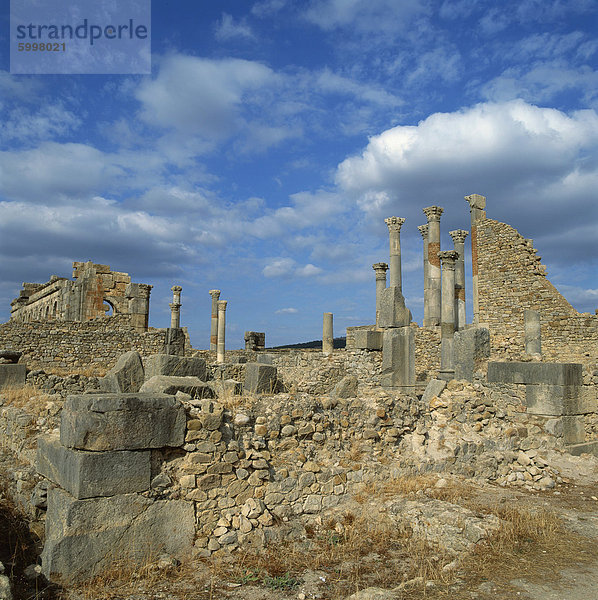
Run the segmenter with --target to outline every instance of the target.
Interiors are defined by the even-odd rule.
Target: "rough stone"
[[[0,364],[0,389],[17,388],[23,387],[26,382],[26,366],[23,364]]]
[[[146,491],[150,486],[150,451],[127,451],[93,452],[69,449],[61,445],[57,435],[38,438],[37,461],[36,465],[39,473],[64,489],[78,499]]]
[[[330,395],[334,398],[352,398],[357,397],[358,393],[358,379],[354,376],[349,375],[342,378],[334,387]]]
[[[447,385],[447,382],[443,380],[431,379],[426,387],[426,388],[422,397],[422,403],[429,404],[433,397],[438,396],[443,392]]]
[[[60,427],[60,441],[66,447],[93,451],[132,450],[182,446],[184,442],[186,421],[184,408],[180,402],[173,397],[162,394],[138,394],[111,394],[68,396],[62,413]]]
[[[100,390],[110,393],[134,393],[139,391],[144,381],[144,372],[140,354],[135,351],[130,351],[121,355],[118,359],[115,366],[104,377],[100,379]]]
[[[43,573],[50,580],[66,582],[78,582],[98,574],[112,566],[117,561],[129,564],[141,563],[163,552],[180,559],[191,551],[195,532],[193,503],[176,500],[154,501],[137,494],[127,494],[110,497],[78,500],[59,488],[52,488],[48,494],[48,508],[46,520],[46,539],[41,557]]]
[[[180,391],[188,394],[194,398],[214,398],[214,391],[211,386],[197,377],[187,376],[179,376],[156,375],[145,381],[141,387],[140,392],[147,393],[160,393],[173,395]]]

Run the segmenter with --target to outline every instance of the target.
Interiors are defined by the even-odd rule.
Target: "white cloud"
[[[296,308],[292,307],[287,307],[289,308],[284,308],[276,310],[274,314],[296,314],[300,311]]]
[[[248,39],[255,39],[255,36],[249,25],[244,20],[236,21],[229,13],[223,13],[221,19],[217,24],[215,30],[215,38],[221,41],[228,41],[235,38]]]
[[[300,277],[310,277],[321,274],[323,271],[322,269],[310,263],[309,263],[303,267],[296,269],[296,275]]]
[[[37,112],[26,109],[22,106],[12,109],[7,116],[6,120],[0,129],[0,142],[23,142],[29,145],[35,142],[57,136],[61,136],[74,130],[81,125],[81,120],[73,113],[64,109],[60,104],[45,105]]]
[[[279,258],[271,261],[263,268],[262,273],[267,278],[290,276],[295,268],[295,260],[288,258]]]

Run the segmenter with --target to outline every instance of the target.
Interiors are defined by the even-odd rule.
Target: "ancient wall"
[[[545,266],[541,262],[531,240],[525,238],[509,225],[490,219],[483,219],[478,223],[477,232],[478,281],[479,299],[479,323],[488,325],[491,335],[492,360],[518,360],[524,352],[524,309],[539,311],[541,322],[542,352],[544,360],[571,362],[580,362],[586,365],[598,362],[598,316],[587,313],[578,313],[547,279]]]
[[[166,329],[151,329],[145,332],[138,332],[131,324],[131,315],[117,315],[110,317],[105,317],[81,323],[77,322],[44,321],[25,323],[11,321],[0,325],[0,348],[12,349],[24,352],[20,360],[31,369],[73,368],[80,369],[91,366],[111,368],[122,353],[131,350],[137,350],[142,356],[163,352],[166,339]]]

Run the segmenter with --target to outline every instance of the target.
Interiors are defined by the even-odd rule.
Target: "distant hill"
[[[281,346],[272,347],[269,349],[321,349],[322,345],[322,340],[315,340],[313,341],[305,342],[303,343],[289,344]],[[342,337],[334,338],[333,345],[335,349],[342,348],[346,348],[346,337],[344,336]]]

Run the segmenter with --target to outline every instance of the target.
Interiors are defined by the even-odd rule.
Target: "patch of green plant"
[[[277,576],[272,577],[268,575],[265,575],[262,582],[265,586],[275,590],[284,590],[291,589],[299,585],[300,581],[292,576],[289,572],[288,572],[283,575]]]
[[[240,576],[237,580],[237,582],[243,585],[250,583],[258,582],[262,579],[260,569],[251,569],[249,570],[245,570],[244,574]]]

